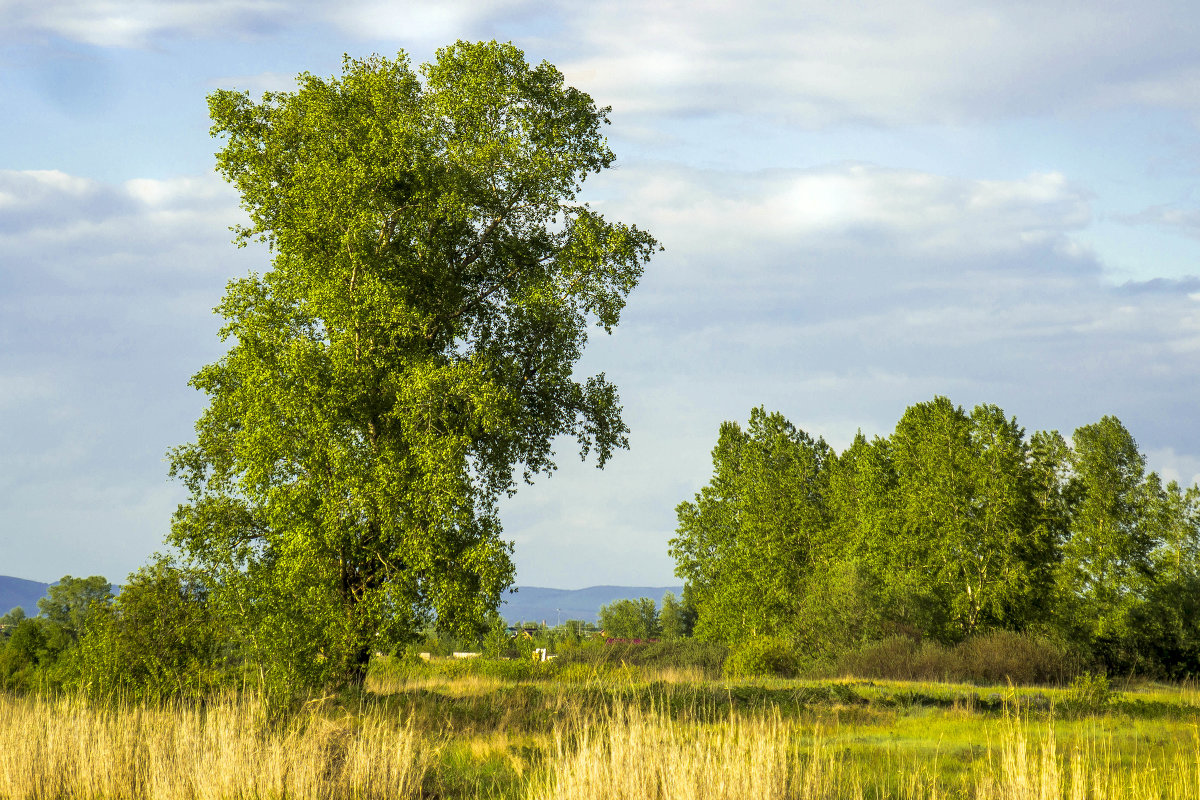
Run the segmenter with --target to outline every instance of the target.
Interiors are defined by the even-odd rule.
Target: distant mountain
[[[636,599],[647,597],[659,604],[665,592],[673,592],[678,598],[682,593],[682,585],[662,587],[597,586],[576,590],[569,590],[538,587],[517,587],[516,594],[508,594],[503,597],[499,613],[508,623],[543,621],[552,626],[559,622],[574,619],[592,622],[597,622],[600,607],[621,599]]]
[[[664,594],[669,591],[680,597],[683,586],[651,587],[621,586],[595,586],[576,590],[569,590],[538,587],[517,587],[516,593],[505,594],[501,604],[500,614],[508,623],[544,621],[551,625],[570,619],[597,622],[600,607],[618,600],[647,597],[660,604]],[[37,614],[37,601],[45,596],[49,584],[0,575],[0,616],[20,605],[30,617]]]
[[[15,607],[21,607],[29,617],[38,614],[37,601],[45,596],[49,584],[6,576],[0,576],[0,615],[6,614]]]

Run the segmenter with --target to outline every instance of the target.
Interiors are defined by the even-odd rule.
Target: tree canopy
[[[228,354],[196,374],[191,383],[210,397],[193,442],[171,452],[171,467],[191,494],[175,515],[171,541],[215,576],[214,598],[235,608],[248,643],[289,678],[362,680],[370,652],[391,647],[431,620],[458,633],[480,628],[514,574],[495,505],[502,494],[554,467],[552,441],[563,434],[577,439],[584,457],[594,451],[600,466],[627,440],[616,389],[602,374],[579,380],[574,371],[593,325],[610,332],[658,243],[638,227],[610,221],[576,199],[585,177],[611,166],[615,158],[602,135],[607,113],[547,63],[531,66],[511,44],[458,42],[415,71],[404,56],[345,60],[341,77],[299,76],[297,91],[266,93],[258,103],[245,92],[219,90],[208,97],[213,135],[224,139],[216,169],[239,190],[251,223],[237,230],[239,239],[264,241],[274,255],[270,270],[231,282],[219,307]]]
[[[869,441],[861,435],[840,455],[778,415],[754,408],[746,431],[733,421],[722,424],[713,453],[713,477],[690,502],[680,503],[672,553],[696,603],[698,636],[731,645],[764,636],[784,638],[808,654],[834,654],[889,635],[903,634],[954,643],[990,630],[1007,630],[1054,636],[1112,669],[1174,675],[1200,674],[1200,618],[1192,613],[1200,576],[1200,486],[1185,490],[1150,473],[1133,437],[1114,416],[1075,430],[1070,444],[1054,430],[1030,435],[998,407],[982,404],[968,413],[942,396],[907,409],[891,435]]]

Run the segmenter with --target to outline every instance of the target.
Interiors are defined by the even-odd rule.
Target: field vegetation
[[[1115,686],[1087,675],[1061,687],[888,680],[787,678],[707,679],[702,667],[578,661],[571,664],[473,661],[378,659],[363,690],[309,698],[283,710],[251,692],[151,703],[61,695],[0,694],[0,797],[9,798],[584,798],[1039,798],[1191,798],[1200,794],[1200,692],[1194,686],[1140,683]]]

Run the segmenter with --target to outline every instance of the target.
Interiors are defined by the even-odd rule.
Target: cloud
[[[1125,106],[1200,111],[1200,59],[1194,47],[1194,9],[1173,0],[1137,5],[1073,1],[1054,4],[909,0],[866,6],[823,0],[795,4],[761,0],[735,4],[598,0],[592,3],[454,0],[439,3],[354,0],[336,4],[314,0],[128,0],[67,0],[49,5],[31,0],[0,0],[0,28],[9,40],[52,36],[99,47],[153,48],[173,38],[259,38],[312,29],[336,29],[363,43],[394,42],[426,57],[435,48],[461,38],[510,39],[559,65],[570,79],[625,115],[659,117],[719,114],[769,115],[808,129],[855,122],[873,125],[955,124],[1087,111]]]
[[[289,4],[275,0],[121,0],[61,0],[52,4],[30,0],[4,0],[0,5],[0,27],[7,29],[9,39],[21,35],[53,35],[69,40],[101,47],[135,48],[147,46],[160,39],[177,36],[187,37],[253,33],[278,27],[289,15]]]
[[[652,218],[667,240],[674,238],[677,247],[711,250],[714,237],[741,252],[749,239],[791,247],[817,242],[876,247],[880,236],[913,254],[948,257],[984,251],[993,254],[1041,246],[1071,249],[1067,233],[1087,227],[1091,219],[1087,193],[1057,173],[1038,173],[1019,180],[968,180],[859,163],[846,163],[801,170],[765,170],[754,172],[698,171],[682,166],[660,165],[636,172],[627,169],[605,176],[604,195],[626,196],[632,212]],[[710,235],[697,240],[696,230],[708,231]]]
[[[781,411],[798,425],[844,449],[860,427],[869,435],[889,433],[907,406],[943,393],[959,404],[997,403],[1030,431],[1054,428],[1069,432],[1108,413],[1120,417],[1144,446],[1156,453],[1168,448],[1181,476],[1200,458],[1200,428],[1190,423],[1200,368],[1200,280],[1111,282],[1100,257],[1076,240],[1092,225],[1091,195],[1062,174],[1042,172],[1011,181],[977,180],[858,163],[745,173],[635,162],[598,180],[598,208],[610,218],[639,223],[668,247],[649,266],[614,335],[592,340],[580,373],[603,371],[619,386],[632,436],[631,452],[618,454],[602,474],[575,461],[564,443],[560,473],[520,492],[506,507],[506,529],[517,535],[522,582],[544,583],[567,571],[575,554],[588,553],[578,584],[667,574],[666,546],[675,524],[673,508],[708,480],[709,456],[721,420],[745,420],[757,404]]]
[[[1185,207],[1175,204],[1165,204],[1150,207],[1136,214],[1119,217],[1119,221],[1132,225],[1148,225],[1195,239],[1200,239],[1200,209]]]
[[[0,505],[5,506],[5,570],[21,575],[46,578],[41,565],[54,561],[56,571],[122,577],[161,544],[179,489],[167,483],[163,456],[168,447],[187,440],[202,399],[186,385],[190,375],[221,352],[212,311],[228,278],[265,266],[263,252],[233,248],[227,227],[243,218],[234,193],[216,178],[136,179],[113,185],[55,171],[0,171],[0,249],[6,254],[0,269],[0,413]]]
[[[116,186],[55,171],[0,171],[0,245],[4,248],[7,264],[0,280],[10,299],[18,286],[27,292],[37,287],[56,294],[93,290],[130,292],[135,296],[165,285],[175,285],[192,273],[219,274],[228,257],[212,258],[212,248],[228,249],[229,226],[243,220],[235,192],[215,177],[161,180],[133,179]]]
[[[1133,7],[1079,2],[1047,4],[915,0],[865,6],[833,2],[705,4],[671,2],[633,5],[621,0],[599,0],[565,16],[561,66],[614,108],[654,114],[729,113],[772,114],[810,128],[848,122],[891,124],[964,122],[1112,106],[1119,103],[1195,109],[1198,74],[1191,27],[1179,21],[1191,13],[1171,1]]]
[[[1162,447],[1149,450],[1142,448],[1147,460],[1147,470],[1152,470],[1159,473],[1164,483],[1174,481],[1185,487],[1200,483],[1200,458],[1195,455],[1186,455],[1178,453],[1171,447]]]
[[[1042,172],[1007,181],[973,179],[859,163],[741,173],[635,161],[599,177],[588,188],[597,211],[651,230],[668,247],[650,265],[613,337],[597,335],[579,367],[580,375],[604,371],[620,388],[633,444],[601,473],[575,460],[575,446],[562,442],[559,473],[522,490],[503,507],[506,531],[517,540],[520,578],[524,583],[661,582],[670,572],[666,543],[674,526],[673,508],[705,482],[717,426],[762,404],[843,448],[860,426],[869,434],[889,432],[906,406],[942,393],[961,404],[997,403],[1029,429],[1072,429],[1115,413],[1155,457],[1187,479],[1200,456],[1200,429],[1191,422],[1200,367],[1200,280],[1110,281],[1101,258],[1078,241],[1092,226],[1091,195],[1062,173]],[[87,524],[119,554],[92,571],[125,573],[160,542],[178,488],[164,486],[163,450],[187,439],[203,400],[185,387],[188,375],[220,354],[210,310],[227,278],[266,264],[263,252],[234,250],[225,227],[240,219],[235,194],[213,177],[103,183],[53,172],[0,172],[0,244],[6,255],[0,286],[0,448],[15,455],[0,467],[0,503],[35,542],[22,546],[19,564],[45,559],[35,540],[64,541],[63,525]]]

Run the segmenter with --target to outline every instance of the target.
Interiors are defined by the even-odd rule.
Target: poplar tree
[[[175,516],[171,541],[216,577],[214,596],[234,614],[267,679],[362,682],[372,650],[388,650],[431,621],[458,635],[479,631],[513,577],[509,545],[502,537],[496,501],[523,480],[554,470],[552,440],[570,435],[602,464],[628,442],[615,387],[602,374],[578,380],[574,372],[594,324],[610,333],[657,242],[638,227],[609,221],[576,198],[586,176],[612,166],[614,156],[601,132],[608,114],[547,63],[531,66],[511,44],[458,42],[415,71],[404,56],[345,60],[340,78],[300,74],[296,91],[267,93],[257,102],[244,92],[220,90],[209,96],[213,135],[224,139],[216,169],[238,189],[250,221],[237,236],[266,243],[273,257],[270,270],[231,282],[219,308],[229,352],[191,380],[209,399],[193,442],[171,452],[172,471],[191,493]]]

